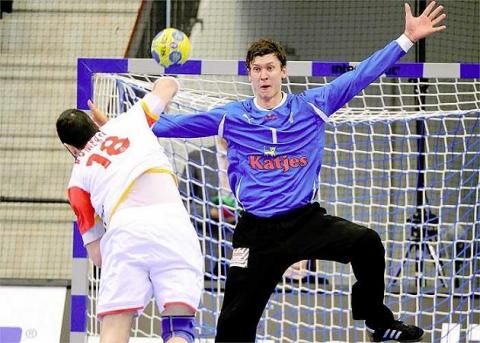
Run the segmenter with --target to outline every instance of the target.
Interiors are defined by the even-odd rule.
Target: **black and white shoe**
[[[412,325],[407,325],[400,321],[395,321],[387,327],[382,327],[373,329],[367,326],[367,331],[370,337],[370,341],[375,342],[380,342],[393,340],[399,342],[418,342],[422,340],[424,334],[424,330],[416,326]]]

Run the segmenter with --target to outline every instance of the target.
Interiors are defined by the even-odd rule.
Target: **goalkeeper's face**
[[[274,53],[255,57],[249,67],[249,77],[255,96],[260,103],[260,104],[269,108],[276,106],[282,100],[281,89],[282,81],[287,75],[287,71],[286,67],[282,67],[279,59],[273,54]]]

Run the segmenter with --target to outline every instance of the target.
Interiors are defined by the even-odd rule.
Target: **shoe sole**
[[[416,339],[412,340],[398,340],[390,339],[383,341],[385,340],[376,340],[373,338],[373,334],[369,332],[367,332],[367,334],[370,340],[370,342],[381,342],[394,341],[406,343],[421,342],[424,336],[424,335]]]

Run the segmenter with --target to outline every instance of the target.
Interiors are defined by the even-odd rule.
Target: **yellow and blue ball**
[[[181,31],[173,28],[166,28],[157,34],[152,41],[151,49],[151,53],[156,62],[164,67],[168,67],[172,65],[185,63],[188,59],[190,53],[191,47],[189,39],[187,35]]]

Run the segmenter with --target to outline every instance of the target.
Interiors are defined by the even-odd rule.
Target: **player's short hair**
[[[252,43],[247,51],[246,62],[247,69],[250,69],[250,65],[256,57],[271,54],[273,53],[279,60],[282,68],[286,66],[287,62],[286,52],[281,44],[271,39],[267,38],[263,38]]]
[[[87,143],[98,131],[98,127],[86,113],[80,110],[74,109],[68,109],[61,113],[57,120],[56,125],[57,133],[62,143],[67,143],[81,150]]]

